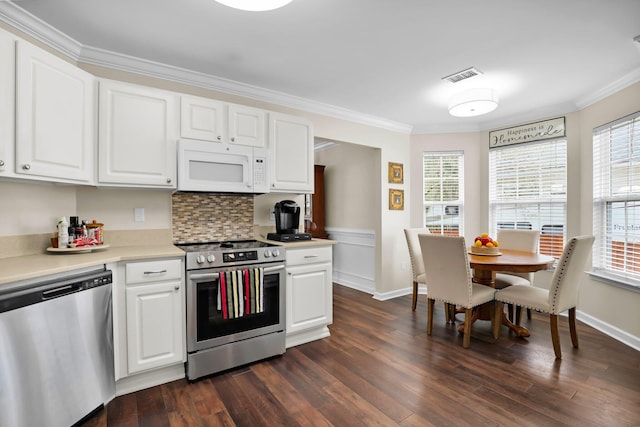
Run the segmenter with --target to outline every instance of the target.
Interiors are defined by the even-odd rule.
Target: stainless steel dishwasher
[[[35,426],[67,427],[76,423],[100,408],[115,396],[115,386],[113,350],[111,272],[103,267],[80,270],[33,281],[24,281],[0,287],[0,427]]]

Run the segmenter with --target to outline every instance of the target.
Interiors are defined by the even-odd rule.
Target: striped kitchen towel
[[[258,268],[245,269],[221,272],[218,286],[219,302],[217,310],[222,312],[223,319],[235,319],[250,314],[261,313],[264,309],[264,298],[263,294],[264,286],[264,275],[263,268]]]

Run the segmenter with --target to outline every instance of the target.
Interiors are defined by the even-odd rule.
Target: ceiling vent
[[[476,68],[472,67],[442,78],[442,80],[446,80],[452,83],[456,83],[463,80],[479,75],[484,74]]]

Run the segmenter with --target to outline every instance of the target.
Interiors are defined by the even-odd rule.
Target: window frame
[[[423,227],[428,228],[434,234],[445,234],[461,236],[464,235],[464,151],[460,150],[452,150],[450,151],[427,151],[423,152],[422,161],[422,219]],[[440,162],[439,179],[438,181],[441,187],[439,192],[440,196],[438,201],[427,201],[425,196],[427,192],[426,186],[428,181],[426,167],[426,158],[438,158]],[[450,199],[444,200],[443,194],[447,193],[442,187],[445,181],[443,178],[443,159],[454,157],[457,161],[457,187],[449,191],[457,191],[457,199]],[[435,216],[439,216],[440,228],[439,232],[435,230],[434,225],[427,222],[427,208],[432,209],[430,208],[434,207]],[[457,218],[458,223],[447,223],[447,218],[452,220]]]
[[[593,233],[596,238],[592,255],[592,269],[589,276],[602,282],[640,293],[640,237],[640,233],[632,233],[639,230],[637,225],[640,221],[640,188],[635,184],[640,182],[640,110],[593,129]],[[623,225],[616,224],[615,205],[623,205],[622,211]],[[623,244],[623,251],[617,250],[614,243]],[[621,262],[624,268],[615,268],[614,265]],[[621,236],[623,241],[613,240]],[[629,202],[637,206],[628,206]],[[621,183],[626,185],[616,188]],[[626,252],[631,247],[631,253]],[[638,215],[633,214],[638,210]]]
[[[489,152],[489,233],[495,237],[498,229],[521,228],[537,230],[541,232],[539,248],[540,253],[553,256],[556,260],[560,258],[566,240],[567,218],[567,195],[568,141],[566,137],[554,139],[522,143],[492,148]],[[532,161],[515,163],[497,158],[503,150],[512,150],[510,157],[518,157],[529,159],[553,159],[554,163],[550,165],[546,171],[541,167],[536,168]],[[526,151],[529,156],[518,156],[516,150]],[[504,191],[505,182],[512,186],[511,190]],[[540,151],[539,155],[530,155],[537,150]],[[511,211],[511,218],[503,216]],[[515,167],[511,170],[506,169],[511,165]],[[532,165],[529,169],[524,164]],[[501,176],[495,175],[504,172]],[[519,183],[524,183],[520,188]],[[508,192],[512,193],[510,198]],[[563,157],[558,156],[559,152]]]

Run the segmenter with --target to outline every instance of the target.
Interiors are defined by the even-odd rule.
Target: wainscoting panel
[[[375,232],[370,230],[335,228],[327,227],[326,230],[329,235],[329,239],[339,242],[333,246],[333,282],[374,295],[375,291]]]

